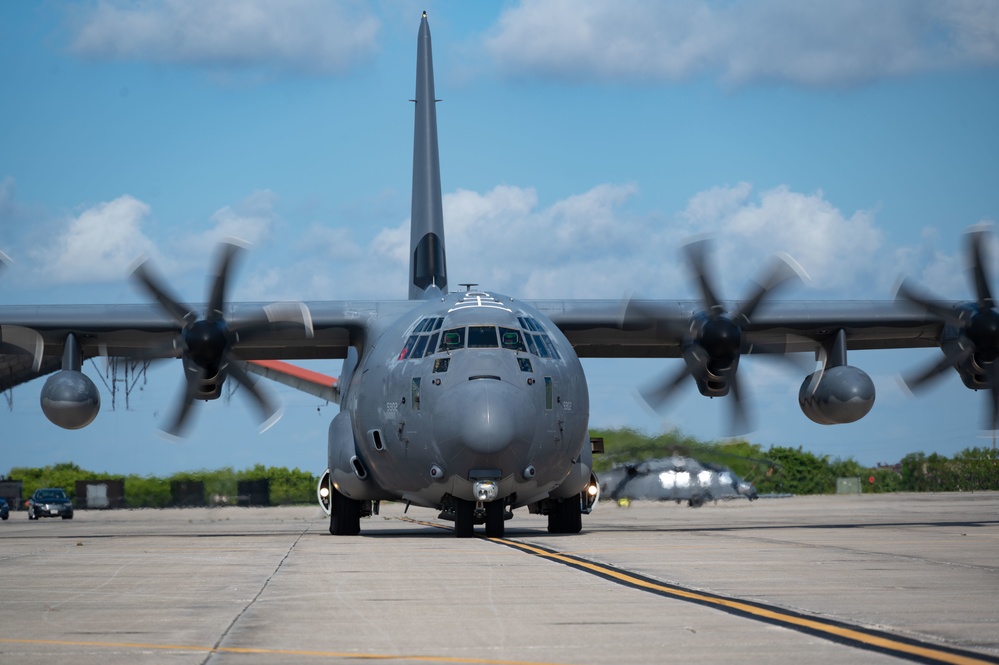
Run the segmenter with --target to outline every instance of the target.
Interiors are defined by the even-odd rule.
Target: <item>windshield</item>
[[[63,500],[68,498],[63,489],[50,489],[48,490],[39,490],[36,494],[37,498],[41,500]]]
[[[560,360],[561,356],[555,343],[539,322],[530,317],[518,317],[521,328],[490,325],[473,325],[442,329],[443,317],[432,317],[419,321],[405,342],[397,360],[418,359],[438,353],[449,353],[462,349],[482,349],[499,348],[521,353],[528,353],[548,359]]]

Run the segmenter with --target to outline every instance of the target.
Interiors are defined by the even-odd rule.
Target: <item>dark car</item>
[[[4,498],[0,498],[0,519],[5,520],[9,519],[9,506]]]
[[[44,517],[54,517],[59,516],[65,519],[73,519],[73,508],[72,503],[62,488],[43,488],[35,491],[27,503],[28,517],[30,521]]]

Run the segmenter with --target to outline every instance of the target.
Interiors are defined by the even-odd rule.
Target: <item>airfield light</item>
[[[332,503],[332,489],[330,473],[327,469],[322,475],[319,480],[317,488],[317,496],[320,507],[327,516],[331,515]]]
[[[484,502],[489,502],[494,500],[498,497],[499,488],[495,481],[491,480],[479,480],[474,483],[473,488],[473,492],[477,501]]]

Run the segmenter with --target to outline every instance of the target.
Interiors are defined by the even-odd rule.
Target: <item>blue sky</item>
[[[945,298],[969,298],[961,248],[966,228],[999,218],[999,3],[970,1],[797,2],[793,0],[463,3],[172,0],[137,2],[0,3],[0,249],[15,261],[0,277],[0,303],[23,304],[145,302],[126,275],[135,259],[147,255],[186,300],[204,301],[205,273],[215,241],[232,234],[254,243],[230,295],[236,300],[405,299],[416,36],[422,9],[428,11],[433,38],[450,279],[525,298],[694,297],[678,249],[693,235],[715,236],[719,290],[735,300],[771,253],[792,254],[812,279],[781,296],[796,299],[891,299],[898,276],[909,275]],[[125,400],[104,389],[105,365],[87,363],[85,369],[102,388],[103,410],[91,427],[70,433],[47,423],[38,406],[39,381],[16,388],[0,400],[0,474],[15,466],[72,461],[99,471],[146,474],[262,463],[321,471],[325,467],[326,429],[337,407],[279,387],[286,417],[261,436],[242,395],[200,406],[188,439],[174,444],[155,434],[182,382],[179,363],[154,367]],[[808,421],[796,404],[802,376],[749,357],[740,374],[752,388],[757,443],[787,445],[868,463],[893,462],[910,451],[945,453],[992,443],[978,432],[984,397],[967,391],[954,373],[915,397],[898,389],[897,374],[937,358],[938,350],[853,352],[849,361],[871,374],[879,391],[873,412],[857,424],[823,428]],[[588,360],[592,427],[632,426],[651,432],[674,427],[706,440],[725,434],[726,403],[700,397],[691,383],[665,415],[650,414],[635,400],[634,390],[680,361]],[[340,363],[316,361],[308,366],[336,376]]]

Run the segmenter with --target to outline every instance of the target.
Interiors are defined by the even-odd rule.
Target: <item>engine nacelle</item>
[[[90,424],[97,416],[100,406],[100,396],[96,385],[82,372],[71,370],[60,370],[47,379],[40,394],[41,409],[49,421],[65,429],[80,429]]]
[[[842,365],[817,371],[804,379],[799,392],[799,404],[802,411],[808,418],[819,424],[830,425],[854,422],[864,417],[872,409],[875,399],[875,386],[870,377],[860,369],[847,365]]]

